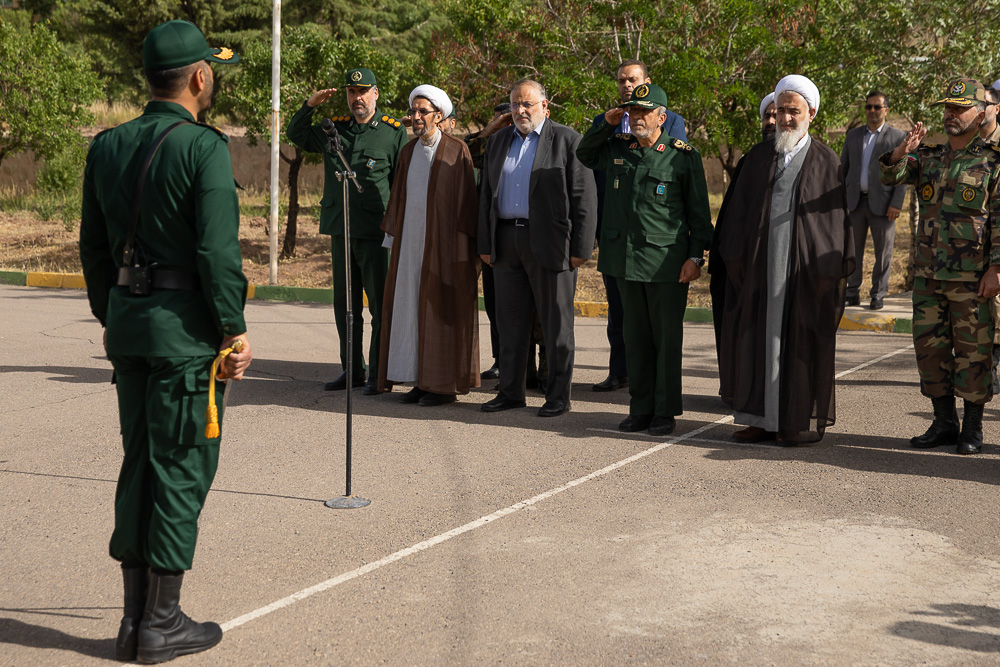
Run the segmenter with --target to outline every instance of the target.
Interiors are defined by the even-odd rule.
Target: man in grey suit
[[[510,92],[513,125],[499,131],[489,138],[484,155],[480,199],[478,247],[483,262],[493,267],[500,350],[500,381],[498,397],[482,405],[482,411],[495,412],[524,406],[527,349],[536,308],[546,343],[549,374],[545,403],[537,413],[548,418],[569,412],[574,350],[574,301],[578,269],[593,253],[596,230],[596,189],[593,174],[580,163],[575,153],[581,134],[547,118],[548,100],[544,87],[534,80],[523,79],[515,83]]]
[[[878,156],[895,149],[906,133],[887,124],[888,97],[880,91],[873,91],[867,96],[865,107],[867,125],[850,130],[847,134],[841,157],[847,191],[848,208],[853,229],[857,262],[855,270],[848,279],[846,294],[846,306],[860,306],[860,287],[863,280],[863,258],[868,231],[871,230],[876,262],[873,267],[870,309],[880,310],[888,290],[894,239],[895,220],[900,214],[906,186],[902,185],[891,187],[882,185],[879,176]]]

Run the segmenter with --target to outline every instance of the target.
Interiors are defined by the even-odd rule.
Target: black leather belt
[[[517,227],[526,227],[530,225],[528,219],[522,218],[507,219],[505,218],[498,218],[498,223],[502,225],[512,226]]]
[[[144,281],[148,284],[148,289],[200,290],[200,279],[197,274],[150,267],[119,268],[118,285],[130,287],[134,292],[138,284]]]

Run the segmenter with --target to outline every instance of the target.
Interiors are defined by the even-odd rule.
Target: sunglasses
[[[886,107],[884,106],[886,105],[865,105],[865,109],[870,111],[871,110],[880,110]]]

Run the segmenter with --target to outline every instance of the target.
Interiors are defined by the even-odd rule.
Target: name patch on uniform
[[[375,164],[375,160],[373,159],[369,159],[366,164],[367,168],[372,169],[374,168]]]
[[[663,195],[665,192],[665,184],[662,183],[657,185],[656,190],[656,194],[659,195]]]
[[[659,152],[663,152],[665,150],[665,146],[664,144],[660,144],[656,146],[656,150]]]
[[[617,165],[622,165],[624,164],[624,160],[620,158],[615,158],[614,160],[614,164]]]
[[[976,192],[971,188],[965,188],[962,193],[962,197],[964,201],[969,202],[976,198]]]
[[[925,184],[921,190],[921,196],[922,200],[926,201],[930,201],[933,196],[934,190],[932,184]]]
[[[619,187],[619,179],[615,179],[614,184],[614,189],[618,189]]]

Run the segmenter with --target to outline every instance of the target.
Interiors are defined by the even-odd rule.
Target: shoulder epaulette
[[[613,138],[620,140],[630,141],[633,139],[633,135],[630,133],[616,133]]]
[[[405,129],[400,121],[390,116],[386,115],[382,115],[380,119],[382,123],[398,129]]]
[[[690,145],[683,141],[679,139],[675,139],[671,144],[672,147],[682,152],[689,153],[693,152],[694,148]]]
[[[215,133],[226,142],[229,143],[229,136],[216,126],[211,125],[207,123],[199,122],[192,123],[194,124],[208,129]]]
[[[346,115],[342,115],[338,116],[335,116],[330,119],[334,122],[348,122],[352,120],[352,116]]]

